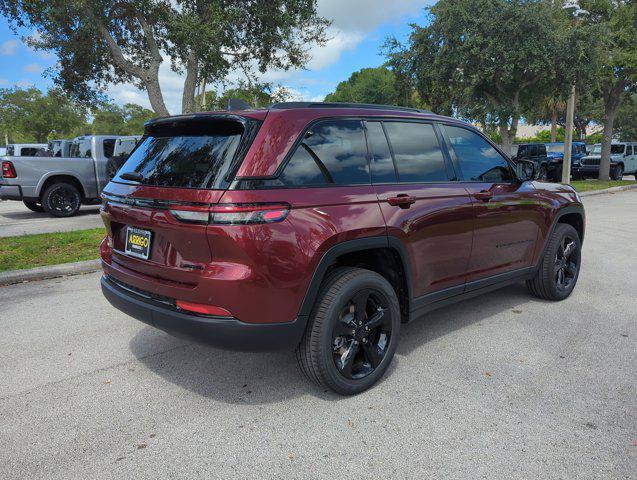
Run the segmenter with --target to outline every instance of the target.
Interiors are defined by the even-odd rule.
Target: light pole
[[[569,184],[571,175],[572,140],[572,136],[574,120],[575,100],[576,91],[575,86],[573,82],[567,104],[566,126],[562,175],[562,183]],[[562,8],[568,11],[572,10],[572,14],[576,22],[580,18],[589,13],[588,11],[581,9],[576,0],[566,0]]]

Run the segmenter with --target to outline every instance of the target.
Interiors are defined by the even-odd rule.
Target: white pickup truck
[[[7,155],[0,158],[2,173],[0,180],[0,199],[22,201],[29,209],[39,212],[44,211],[56,217],[68,217],[76,214],[82,204],[96,204],[100,202],[100,195],[103,188],[108,182],[107,165],[114,152],[116,141],[122,137],[116,136],[90,135],[75,138],[70,145],[68,157],[42,156],[19,157]],[[135,146],[131,143],[131,150]]]

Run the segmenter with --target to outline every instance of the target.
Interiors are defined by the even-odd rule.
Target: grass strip
[[[91,229],[67,232],[39,234],[0,238],[0,271],[24,269],[95,259],[99,258],[99,245],[105,234],[104,228]]]

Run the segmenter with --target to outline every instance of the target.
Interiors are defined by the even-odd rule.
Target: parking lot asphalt
[[[423,320],[405,326],[393,365],[380,385],[354,398],[340,397],[309,384],[297,370],[293,353],[249,354],[217,350],[170,337],[111,309],[98,290],[99,274],[2,287],[0,295],[0,479],[223,478],[476,478],[633,479],[637,470],[637,254],[637,191],[586,198],[588,220],[581,276],[574,294],[561,304],[533,299],[520,284],[428,314]]]
[[[102,220],[99,214],[99,206],[83,206],[77,216],[66,218],[55,218],[45,213],[41,213],[33,212],[25,207],[22,202],[14,201],[0,201],[0,237],[19,236],[17,235],[70,231],[94,228],[103,226]]]

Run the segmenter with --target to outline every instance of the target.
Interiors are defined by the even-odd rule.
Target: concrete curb
[[[34,268],[32,269],[16,270],[4,272],[0,272],[0,286],[8,285],[18,283],[55,278],[65,276],[76,275],[96,272],[101,269],[101,260],[90,260],[85,261],[48,266]]]
[[[610,194],[630,190],[637,189],[637,183],[635,184],[622,186],[612,187],[608,189],[587,191],[579,193],[581,197],[593,196],[595,195]]]

